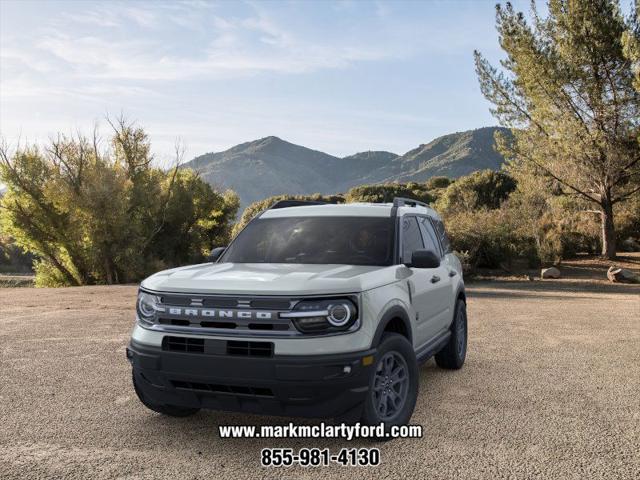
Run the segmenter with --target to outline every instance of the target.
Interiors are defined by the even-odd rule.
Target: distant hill
[[[480,129],[455,133],[443,136],[401,155],[383,151],[367,151],[341,158],[287,142],[277,137],[272,136],[241,144],[222,152],[206,154],[195,158],[182,167],[196,169],[206,181],[218,188],[231,188],[239,194],[243,207],[254,201],[278,194],[336,193],[345,191],[354,186],[367,183],[425,181],[432,176],[441,175],[455,178],[482,169],[499,169],[503,161],[503,157],[494,150],[493,133],[498,130],[509,131],[498,127],[488,127]]]
[[[478,170],[486,169],[499,170],[505,159],[494,148],[494,135],[497,130],[509,135],[509,130],[497,127],[487,127],[479,129],[445,135],[408,152],[392,161],[378,172],[374,172],[374,176],[378,181],[423,182],[433,176],[445,176],[452,178],[463,176]]]
[[[271,136],[251,142],[243,143],[223,152],[205,154],[184,165],[199,171],[204,179],[212,185],[235,190],[239,195],[243,205],[272,195],[285,193],[300,194],[319,192],[326,193],[339,191],[343,184],[340,172],[341,159],[324,153],[289,143],[276,137]]]

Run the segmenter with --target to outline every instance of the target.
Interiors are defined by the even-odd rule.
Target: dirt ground
[[[585,283],[609,283],[607,277],[607,271],[609,267],[613,266],[630,270],[640,276],[640,252],[620,252],[615,260],[604,259],[599,256],[580,254],[573,258],[564,260],[556,266],[561,272],[562,281]],[[527,276],[540,281],[541,268],[529,268],[522,261],[504,269],[481,269],[477,271],[475,277],[477,281],[487,280],[520,281],[528,281]]]
[[[638,479],[640,472],[640,286],[568,281],[474,283],[469,288],[469,351],[466,365],[459,371],[441,371],[430,361],[421,369],[420,394],[412,422],[423,425],[425,437],[381,443],[381,466],[374,468],[259,468],[260,450],[264,447],[327,447],[336,452],[343,446],[376,446],[364,441],[310,440],[220,440],[217,425],[287,423],[290,419],[207,412],[185,419],[164,418],[145,409],[137,400],[130,384],[130,368],[123,354],[134,316],[135,286],[56,289],[0,288],[0,479],[29,478],[235,478],[342,478],[346,475],[361,478],[527,478],[580,479],[595,478]]]

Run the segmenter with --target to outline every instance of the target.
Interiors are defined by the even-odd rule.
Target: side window
[[[421,234],[419,228],[416,217],[409,216],[402,219],[402,258],[403,262],[410,262],[412,254],[414,250],[423,249],[424,247]]]
[[[435,220],[434,218],[434,223],[443,248],[445,253],[451,253],[452,251],[450,242],[446,233],[444,225],[442,220]]]
[[[442,252],[439,244],[437,238],[436,234],[433,229],[431,222],[426,218],[420,216],[419,221],[420,227],[424,241],[425,245],[425,249],[433,251],[437,255],[442,256]]]

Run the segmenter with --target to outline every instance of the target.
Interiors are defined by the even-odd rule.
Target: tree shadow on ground
[[[521,281],[515,281],[467,282],[467,296],[472,297],[530,297],[542,292],[547,297],[569,298],[568,294],[573,293],[613,294],[628,295],[640,295],[640,284],[611,284],[600,282],[573,280],[546,280],[533,282]]]

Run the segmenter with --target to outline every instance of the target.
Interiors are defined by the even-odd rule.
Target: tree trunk
[[[609,259],[616,259],[616,238],[613,213],[613,207],[609,199],[604,198],[601,207],[602,243],[602,248],[601,255]]]

